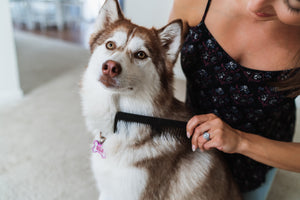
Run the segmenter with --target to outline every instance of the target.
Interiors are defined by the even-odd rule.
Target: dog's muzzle
[[[100,82],[104,84],[107,87],[116,87],[116,82],[114,78],[121,74],[122,70],[122,68],[120,64],[119,63],[112,60],[109,60],[104,63],[103,62],[102,69],[102,74],[100,78]]]

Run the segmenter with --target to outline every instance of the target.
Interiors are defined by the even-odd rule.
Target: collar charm
[[[104,143],[106,138],[102,136],[102,134],[100,131],[100,140],[94,140],[92,150],[93,153],[97,153],[101,155],[100,156],[104,159],[106,158],[106,155],[103,148],[103,143]]]

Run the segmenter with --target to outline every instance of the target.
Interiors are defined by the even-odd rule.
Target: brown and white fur
[[[118,199],[131,200],[194,200],[240,199],[239,193],[229,174],[226,170],[222,161],[214,151],[202,152],[198,151],[192,152],[190,143],[186,138],[184,133],[178,137],[171,130],[160,133],[153,132],[150,127],[141,124],[118,122],[117,134],[113,134],[113,121],[117,111],[181,120],[187,120],[191,117],[182,103],[175,99],[173,95],[173,66],[177,58],[181,44],[182,24],[180,20],[175,21],[160,29],[147,29],[134,24],[124,17],[116,0],[107,0],[100,11],[96,24],[96,30],[90,41],[91,50],[92,54],[87,68],[83,76],[81,92],[83,113],[88,130],[95,135],[95,139],[99,139],[99,131],[106,139],[103,146],[107,158],[103,159],[99,154],[92,154],[92,167],[100,194],[99,200],[114,200]]]

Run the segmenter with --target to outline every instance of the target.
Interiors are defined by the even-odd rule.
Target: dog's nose
[[[120,64],[114,61],[110,60],[106,61],[102,66],[102,69],[103,75],[106,75],[112,78],[117,76],[121,73],[122,69]]]

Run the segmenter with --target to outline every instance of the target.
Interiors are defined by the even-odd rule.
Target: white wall
[[[168,21],[168,17],[172,6],[173,0],[125,0],[124,9],[125,14],[128,18],[132,19],[133,22],[143,26],[150,27],[154,26],[158,28],[164,26]]]
[[[23,93],[19,85],[19,79],[18,72],[16,55],[15,46],[13,35],[12,26],[9,7],[9,0],[2,0],[0,8],[0,25],[1,29],[0,34],[0,88],[0,105],[3,105],[7,103],[11,103],[22,98]]]

